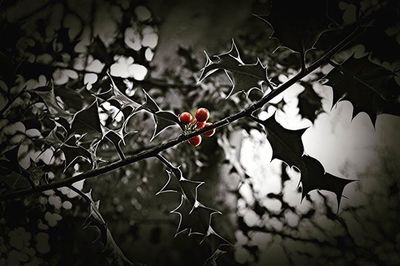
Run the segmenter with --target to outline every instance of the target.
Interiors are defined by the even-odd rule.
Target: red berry
[[[181,123],[186,124],[190,123],[192,119],[192,115],[188,112],[184,112],[180,114],[179,119]]]
[[[203,136],[206,137],[212,137],[215,133],[215,129],[214,129],[207,131],[203,133]],[[206,123],[205,127],[207,127],[211,125],[213,123]]]
[[[205,127],[206,126],[206,122],[197,122],[197,126],[196,129],[199,130]]]
[[[207,121],[209,117],[209,113],[208,109],[204,108],[200,108],[196,110],[195,115],[196,118],[198,122],[205,122]]]
[[[200,145],[200,144],[202,140],[201,136],[200,135],[196,135],[198,136],[195,136],[189,139],[189,143],[194,146],[196,147],[196,146]]]

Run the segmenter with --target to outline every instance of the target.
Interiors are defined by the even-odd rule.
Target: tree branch
[[[194,136],[202,134],[206,131],[222,127],[242,118],[251,116],[253,112],[262,107],[271,100],[324,64],[328,62],[332,56],[347,46],[353,39],[355,37],[362,32],[362,28],[356,27],[351,33],[335,46],[312,64],[306,69],[298,73],[293,77],[262,98],[258,101],[239,112],[229,116],[209,126],[186,135],[183,134],[172,140],[165,142],[160,145],[128,157],[126,159],[114,162],[107,165],[81,174],[48,184],[32,188],[23,189],[0,196],[0,200],[6,200],[24,196],[34,193],[42,192],[48,190],[66,186],[85,179],[98,176],[109,172],[116,169],[145,159],[156,156],[161,152],[188,140]]]

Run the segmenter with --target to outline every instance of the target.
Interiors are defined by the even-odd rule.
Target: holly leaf
[[[333,88],[333,105],[340,101],[347,100],[353,104],[353,118],[359,113],[363,112],[367,113],[374,125],[378,114],[385,113],[400,116],[400,91],[399,86],[395,80],[396,74],[370,61],[367,56],[359,59],[352,57],[341,65],[330,71],[326,76],[328,80],[327,84]]]
[[[215,231],[212,227],[211,224],[208,229],[207,233],[201,241],[201,244],[206,243],[207,243],[211,250],[212,257],[211,255],[208,260],[213,260],[215,261],[218,257],[226,252],[225,250],[221,250],[222,247],[231,246],[232,244],[217,233]]]
[[[145,102],[142,106],[141,108],[144,109],[146,109],[153,113],[154,113],[161,110],[160,108],[153,98],[144,90],[143,89],[143,93],[145,94]]]
[[[272,148],[272,159],[279,159],[285,162],[290,166],[296,166],[299,162],[299,158],[304,154],[304,148],[301,137],[307,128],[296,130],[289,130],[283,127],[276,121],[274,115],[264,121],[260,120],[255,120],[263,125],[268,140]]]
[[[98,103],[96,99],[90,106],[80,111],[75,114],[71,125],[71,132],[79,134],[86,134],[89,132],[93,132],[103,134],[103,133],[98,112]]]
[[[227,97],[228,97],[241,91],[248,92],[252,89],[255,88],[261,89],[261,83],[267,81],[266,68],[261,62],[258,58],[256,64],[247,64],[243,63],[236,45],[233,41],[232,46],[228,52],[220,54],[221,55],[214,56],[215,60],[211,60],[206,53],[206,64],[203,68],[199,78],[199,82],[201,82],[206,78],[217,71],[220,70],[224,71],[228,78],[232,84],[232,88]]]
[[[124,138],[125,136],[123,132],[123,128],[122,128],[118,130],[104,129],[104,131],[105,131],[103,139],[105,139],[104,138],[108,140],[116,146],[120,147],[121,144],[125,145],[125,140]]]
[[[313,89],[311,84],[304,82],[302,84],[304,88],[304,91],[299,94],[298,97],[299,103],[298,101],[299,114],[300,114],[302,118],[304,118],[308,119],[313,123],[319,114],[323,112],[322,103],[321,101],[322,99]]]
[[[64,110],[64,109],[61,102],[57,99],[54,91],[54,87],[53,85],[49,86],[47,85],[45,86],[39,87],[35,89],[31,90],[31,92],[37,94],[42,100],[46,106],[51,116],[56,117],[60,117],[64,118],[68,121],[72,116],[72,114]]]
[[[372,5],[365,9],[360,1],[351,0],[346,0],[348,6],[353,6],[345,11],[339,7],[344,2],[336,1],[327,1],[330,6],[330,11],[328,15],[334,19],[339,24],[343,26],[336,30],[323,35],[321,38],[322,43],[316,44],[322,49],[326,49],[344,38],[349,32],[353,30],[356,25],[364,27],[364,32],[352,41],[352,45],[362,44],[365,48],[366,52],[371,54],[372,57],[391,62],[396,59],[400,58],[400,46],[396,39],[396,34],[390,33],[391,29],[397,28],[399,17],[398,13],[400,5],[398,1],[386,1],[378,5]],[[372,20],[366,19],[373,16]],[[344,19],[346,16],[346,22]]]
[[[337,177],[328,173],[326,173],[321,163],[311,157],[304,154],[304,147],[301,138],[302,135],[306,129],[294,130],[289,130],[283,127],[275,120],[274,115],[272,117],[264,121],[256,119],[255,120],[264,126],[268,140],[271,145],[273,152],[273,157],[283,161],[290,166],[295,166],[301,173],[301,179],[300,179],[303,189],[303,199],[311,190],[320,189],[330,191],[336,194],[339,206],[343,190],[346,185],[355,180],[349,180]]]
[[[180,217],[180,218],[176,234],[177,235],[187,230],[189,235],[189,236],[195,234],[206,235],[211,222],[212,215],[216,213],[220,213],[219,211],[209,208],[205,206],[198,202],[194,206],[188,198],[182,195],[180,204],[175,209],[170,212],[176,214]]]
[[[157,136],[164,130],[172,126],[179,125],[179,120],[177,116],[174,113],[166,111],[156,111],[153,116],[155,121],[156,128],[151,139],[152,140]]]
[[[122,92],[118,87],[115,82],[113,77],[109,74],[108,75],[111,82],[111,95],[112,95],[108,100],[108,101],[113,102],[117,102],[121,107],[121,109],[126,109],[124,108],[130,107],[133,111],[139,108],[140,106],[141,105],[131,99]],[[122,83],[121,79],[117,78],[115,79],[119,79],[120,83]]]
[[[89,105],[96,99],[86,87],[83,87],[79,89],[75,89],[70,86],[66,85],[58,86],[54,86],[54,91],[55,95],[61,98],[63,102],[64,109],[71,109],[76,110],[76,111],[88,106]]]
[[[150,141],[151,141],[157,136],[164,130],[169,127],[177,125],[178,127],[180,124],[178,117],[173,113],[168,111],[163,111],[158,105],[155,101],[147,92],[143,90],[143,91],[145,95],[145,102],[142,106],[138,108],[138,110],[143,109],[144,109],[152,113],[153,115],[154,120],[155,124],[155,128],[153,134]]]
[[[219,249],[218,249],[205,261],[204,265],[207,266],[217,266],[217,259],[221,257],[223,255],[227,253],[226,251]]]
[[[60,147],[61,150],[64,154],[65,160],[65,164],[64,168],[65,170],[71,166],[76,160],[81,159],[88,162],[92,165],[93,164],[92,157],[91,153],[86,149],[80,146],[74,146],[66,144],[65,144]]]
[[[198,188],[205,183],[203,182],[191,180],[184,177],[182,172],[179,167],[175,167],[171,171],[167,170],[168,178],[167,182],[163,187],[156,195],[169,192],[180,193],[184,194],[187,199],[192,202],[192,207],[197,202]]]
[[[98,228],[99,232],[99,236],[93,242],[99,241],[103,246],[103,252],[108,254],[110,259],[112,260],[111,264],[120,265],[133,265],[133,263],[128,260],[124,255],[118,246],[113,238],[111,233],[107,226],[107,224],[99,211],[99,207],[100,201],[94,201],[91,194],[91,190],[87,193],[82,192],[81,196],[83,196],[89,203],[89,216],[87,217],[83,227],[85,228],[92,227]]]
[[[331,22],[327,16],[327,1],[323,0],[294,1],[286,0],[272,1],[271,12],[268,16],[261,16],[262,19],[273,27],[274,31],[273,35],[277,37],[280,41],[282,46],[287,47],[296,52],[306,51],[312,48],[323,32],[327,30],[329,25]]]
[[[339,206],[343,191],[345,186],[356,180],[350,180],[341,178],[325,172],[325,171],[321,163],[316,159],[306,155],[301,157],[301,164],[298,166],[301,173],[302,195],[303,199],[310,191],[317,189],[326,190],[335,193],[337,198],[338,206]]]
[[[161,190],[156,194],[158,195],[164,193],[181,193],[181,200],[178,206],[170,212],[179,215],[179,221],[176,234],[177,235],[181,233],[187,231],[189,235],[203,235],[208,236],[211,220],[211,216],[216,213],[221,213],[218,211],[207,207],[200,203],[197,198],[198,194],[198,189],[204,182],[190,180],[184,177],[182,172],[179,167],[176,167],[169,165],[170,171],[167,169],[168,176],[168,180]]]
[[[171,192],[175,193],[179,193],[181,192],[181,188],[179,182],[179,180],[175,177],[173,176],[172,172],[167,170],[168,178],[167,182],[165,184],[156,194],[157,195],[164,193],[167,193]]]

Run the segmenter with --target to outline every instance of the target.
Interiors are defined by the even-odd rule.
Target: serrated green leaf
[[[267,81],[266,68],[261,62],[258,58],[256,64],[245,64],[240,57],[239,51],[234,42],[232,42],[232,48],[228,52],[215,56],[216,60],[212,61],[207,54],[207,60],[206,64],[203,68],[201,74],[199,78],[199,82],[203,81],[206,78],[214,73],[219,70],[225,71],[226,74],[232,84],[232,88],[230,92],[227,97],[241,91],[248,92],[254,88],[261,88],[261,83]]]
[[[299,113],[303,119],[304,118],[308,119],[313,123],[319,114],[323,112],[322,103],[321,101],[322,99],[313,89],[311,84],[305,82],[301,84],[306,89],[298,95],[298,98],[299,102],[298,103]]]
[[[328,80],[327,84],[333,88],[333,105],[339,101],[346,100],[350,101],[353,105],[353,118],[359,113],[363,112],[367,113],[374,125],[378,114],[385,113],[400,116],[400,89],[395,80],[396,74],[378,65],[371,62],[367,56],[359,59],[352,57],[341,65],[330,71],[326,76]]]

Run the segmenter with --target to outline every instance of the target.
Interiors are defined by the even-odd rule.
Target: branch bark
[[[245,117],[250,117],[253,112],[262,107],[271,100],[305,77],[309,74],[323,65],[323,64],[328,63],[332,56],[346,47],[356,36],[362,32],[362,28],[358,26],[341,41],[312,64],[308,67],[303,69],[293,77],[250,106],[239,112],[229,116],[207,127],[186,135],[182,135],[172,140],[165,142],[158,146],[149,149],[145,149],[144,151],[125,158],[124,160],[117,161],[96,169],[91,170],[87,172],[55,182],[33,188],[29,188],[16,191],[0,196],[0,200],[7,200],[25,196],[33,193],[37,193],[70,185],[76,182],[89,178],[98,176],[119,168],[148,158],[157,156],[161,152],[188,140],[194,136],[202,134],[207,131],[225,126],[235,121]]]

